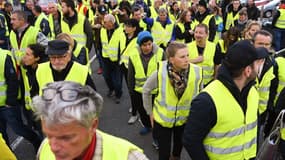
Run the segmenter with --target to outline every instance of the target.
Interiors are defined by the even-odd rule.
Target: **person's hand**
[[[102,27],[102,25],[100,24],[96,24],[91,27],[98,29]]]
[[[150,115],[150,120],[152,128],[154,127],[154,121],[153,114]]]
[[[193,30],[189,30],[189,32],[192,36],[194,33],[194,31]]]
[[[0,40],[0,44],[3,44],[5,41],[4,40]]]

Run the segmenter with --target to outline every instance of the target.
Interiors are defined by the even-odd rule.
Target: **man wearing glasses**
[[[127,141],[102,132],[97,129],[98,125],[98,117],[103,105],[103,98],[89,86],[83,86],[78,83],[67,81],[48,83],[42,92],[42,96],[36,96],[33,100],[34,107],[37,117],[41,119],[43,131],[47,137],[42,143],[38,153],[38,160],[73,159],[89,160],[93,159],[116,160],[146,160],[148,159],[140,148]]]
[[[40,95],[42,89],[47,83],[57,81],[62,81],[66,80],[75,82],[79,83],[83,85],[88,85],[95,89],[95,84],[94,84],[92,79],[88,72],[88,67],[73,61],[71,52],[69,49],[69,44],[66,42],[62,40],[53,40],[48,42],[48,46],[46,52],[49,58],[49,62],[44,62],[46,63],[39,64],[38,68],[36,72],[36,78],[37,80],[35,84],[33,85],[32,90],[36,93],[40,92]]]

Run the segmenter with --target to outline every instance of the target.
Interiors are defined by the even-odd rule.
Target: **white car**
[[[280,2],[280,0],[272,0],[263,6],[258,6],[258,7],[262,12],[263,10],[263,17],[268,18],[272,17],[274,10],[275,12],[278,8],[278,6]]]

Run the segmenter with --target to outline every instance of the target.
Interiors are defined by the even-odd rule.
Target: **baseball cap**
[[[53,41],[49,41],[48,44],[46,52],[47,55],[62,55],[66,53],[69,49],[69,43],[65,41],[61,40],[51,40]]]
[[[268,51],[264,47],[258,48],[256,49],[251,42],[252,41],[246,40],[242,40],[233,44],[227,51],[224,61],[227,67],[228,67],[231,69],[240,69],[245,67],[253,63],[255,60],[264,58],[268,56]]]

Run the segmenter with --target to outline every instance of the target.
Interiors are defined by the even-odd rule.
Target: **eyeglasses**
[[[57,56],[49,56],[49,59],[53,61],[57,59],[61,60],[67,57],[67,54],[63,54],[65,55]]]
[[[45,88],[44,87],[42,96],[44,100],[49,101],[53,100],[57,94],[60,94],[60,98],[64,101],[69,102],[77,100],[79,96],[79,93],[83,92],[79,89],[64,89],[60,90],[53,88]]]

